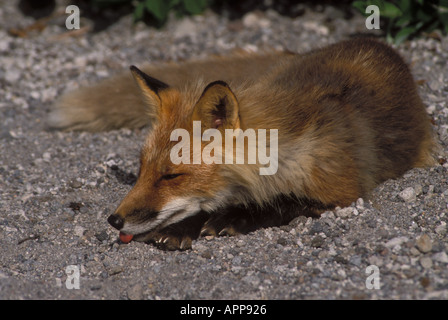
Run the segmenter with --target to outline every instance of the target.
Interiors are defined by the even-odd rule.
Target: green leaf
[[[415,28],[413,27],[407,27],[402,29],[395,35],[394,40],[395,44],[399,44],[406,40],[408,38],[415,32]]]
[[[170,3],[170,7],[173,8],[180,4],[181,2],[181,0],[171,0],[169,1]]]
[[[170,8],[169,6],[169,2],[165,0],[146,0],[145,2],[145,6],[148,11],[160,22],[162,22],[166,20]]]
[[[394,24],[394,26],[399,27],[404,27],[410,24],[412,20],[412,18],[410,14],[410,12],[405,12]]]
[[[393,3],[385,2],[382,9],[380,9],[380,15],[383,17],[389,18],[391,19],[399,17],[402,15],[402,11],[396,6]]]
[[[134,10],[133,17],[133,21],[135,22],[139,21],[143,18],[145,6],[145,3],[143,2],[139,2],[141,3],[138,3]]]
[[[183,0],[183,4],[185,9],[189,14],[193,14],[194,15],[202,13],[206,8],[207,6],[207,0]]]

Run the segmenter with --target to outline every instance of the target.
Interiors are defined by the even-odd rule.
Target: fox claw
[[[204,226],[201,230],[200,232],[200,236],[203,237],[211,236],[212,237],[216,237],[217,235],[216,230],[208,226]]]
[[[234,236],[239,234],[239,232],[237,232],[233,226],[224,227],[221,231],[218,232],[214,227],[207,225],[201,229],[200,236],[203,237],[211,236],[212,237],[221,236],[219,237],[226,236]]]
[[[192,239],[189,237],[181,237],[165,235],[155,235],[148,241],[154,243],[155,245],[161,249],[166,250],[172,251],[177,250],[186,250],[191,248],[192,246]]]
[[[181,241],[179,249],[182,250],[186,250],[191,248],[192,246],[192,239],[187,237],[187,238],[182,239],[182,241]]]
[[[220,231],[218,235],[221,236],[235,236],[239,234],[234,228],[235,227],[230,226],[228,227],[226,227]]]

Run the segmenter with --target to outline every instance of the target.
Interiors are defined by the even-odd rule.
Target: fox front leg
[[[204,212],[199,212],[199,213],[191,217],[185,219],[177,223],[170,225],[159,230],[148,233],[142,241],[153,244],[163,250],[173,251],[176,250],[187,250],[192,248],[192,241],[199,237],[201,229],[210,215]]]
[[[324,205],[316,201],[305,199],[300,199],[283,195],[278,197],[269,203],[261,206],[257,204],[230,206],[219,211],[211,214],[209,219],[205,222],[204,226],[201,230],[201,236],[234,236],[240,234],[245,234],[256,230],[260,228],[275,227],[287,224],[296,217],[301,215],[309,217],[318,217],[321,213],[334,207],[330,205]]]

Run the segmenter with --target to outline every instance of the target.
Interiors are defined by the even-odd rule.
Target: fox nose
[[[115,228],[119,230],[122,229],[122,228],[124,224],[124,220],[120,216],[116,214],[113,214],[109,216],[107,220],[111,226],[112,225]]]

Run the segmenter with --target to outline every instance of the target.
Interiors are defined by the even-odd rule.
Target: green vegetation
[[[205,9],[211,5],[212,0],[140,0],[136,1],[124,0],[92,0],[93,4],[99,7],[104,7],[123,4],[131,2],[135,5],[134,14],[134,21],[138,21],[143,19],[145,12],[149,13],[154,20],[157,26],[162,26],[166,21],[170,12],[174,12],[179,17],[186,15],[194,15],[202,13]]]
[[[388,41],[398,43],[419,35],[424,32],[429,33],[435,30],[441,30],[444,34],[448,34],[448,0],[357,0],[352,2],[352,6],[367,16],[370,15],[365,13],[367,6],[372,5],[378,6],[380,13],[381,27],[385,32]],[[143,19],[145,15],[148,15],[156,26],[161,27],[166,22],[170,12],[174,12],[179,17],[200,14],[206,9],[218,3],[230,2],[232,0],[91,0],[93,5],[99,7],[105,7],[124,4],[132,4],[134,8],[134,21],[138,21]]]
[[[384,26],[386,33],[387,40],[390,42],[400,43],[409,38],[415,37],[423,32],[429,33],[437,29],[446,34],[448,33],[448,0],[397,0],[393,1],[375,0],[368,0],[364,1],[353,1],[352,6],[358,9],[361,13],[365,14],[366,7],[370,5],[377,5],[380,11],[380,19],[384,21]]]

